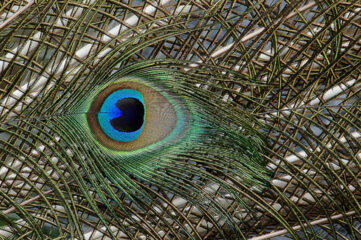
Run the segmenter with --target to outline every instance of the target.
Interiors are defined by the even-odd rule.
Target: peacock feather
[[[13,239],[277,239],[361,239],[361,180],[360,78],[361,52],[361,1],[304,1],[180,0],[79,0],[8,0],[0,3],[0,238]]]

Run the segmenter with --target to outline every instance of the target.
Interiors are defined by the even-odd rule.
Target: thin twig
[[[32,5],[34,4],[34,1],[33,0],[29,2],[25,6],[15,13],[10,17],[6,20],[0,25],[0,29],[2,29],[3,28],[17,17],[25,11]]]
[[[24,201],[19,204],[20,206],[24,206],[29,204],[37,200],[42,196],[40,195],[38,195],[34,197]],[[7,214],[14,212],[17,209],[14,206],[2,212],[4,215]],[[55,190],[52,189],[50,190],[49,190],[45,192],[43,192],[43,195],[46,195],[51,193]],[[67,184],[69,184],[73,182],[74,182],[74,180],[70,180]],[[59,188],[61,188],[65,185],[60,185]]]
[[[248,240],[263,240],[278,236],[280,236],[286,234],[288,231],[286,229],[282,229],[284,230],[281,230],[273,232],[263,235],[251,238],[251,239]],[[326,218],[323,218],[310,222],[310,224],[305,223],[305,224],[292,227],[292,229],[296,231],[301,229],[303,225],[303,227],[305,227],[314,226],[327,223],[329,222],[328,218],[324,217]],[[338,214],[331,217],[329,218],[332,220],[336,220],[341,218],[345,216],[351,216],[355,214],[357,212],[353,210],[354,211],[350,211],[344,214]]]

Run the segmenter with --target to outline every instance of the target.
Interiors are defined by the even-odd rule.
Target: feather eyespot
[[[95,97],[91,104],[87,114],[87,118],[88,124],[95,138],[103,145],[112,150],[125,151],[130,151],[142,148],[157,142],[167,137],[173,130],[176,126],[178,117],[175,109],[171,102],[169,102],[167,98],[154,88],[130,79],[122,79],[121,81],[110,84],[102,89]]]

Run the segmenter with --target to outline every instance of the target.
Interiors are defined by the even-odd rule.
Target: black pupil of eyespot
[[[113,127],[119,131],[126,132],[133,132],[138,130],[142,127],[144,120],[144,107],[142,103],[138,99],[134,98],[124,98],[116,102],[116,107],[120,109],[122,113],[121,116],[112,119],[110,122]]]

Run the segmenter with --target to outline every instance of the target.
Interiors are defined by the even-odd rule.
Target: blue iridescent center
[[[143,96],[139,91],[132,89],[120,89],[110,94],[104,101],[102,105],[98,114],[98,121],[100,126],[106,135],[112,139],[117,141],[124,142],[129,142],[137,139],[141,133],[144,127],[146,112]]]

